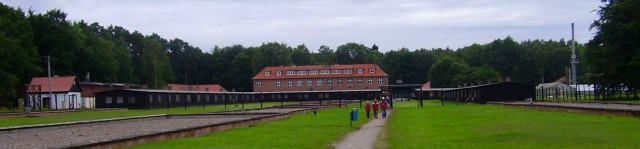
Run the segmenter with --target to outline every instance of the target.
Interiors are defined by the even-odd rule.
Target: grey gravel
[[[125,120],[90,123],[76,124],[60,126],[52,126],[35,128],[8,130],[0,131],[0,149],[29,148],[54,148],[67,147],[71,145],[76,145],[101,142],[137,136],[153,134],[191,128],[254,118],[269,116],[264,114],[249,115],[217,115],[195,115],[173,116],[165,116],[146,118],[141,118]],[[304,109],[300,108],[284,108],[282,109],[274,108],[272,109],[267,109],[239,111],[233,113],[252,112],[275,113],[285,113]]]
[[[535,105],[557,106],[574,107],[584,108],[601,109],[622,110],[640,111],[640,105],[634,104],[630,104],[610,103],[606,103],[586,102],[534,102],[531,104]],[[508,104],[529,104],[531,103],[525,102],[516,102],[512,103],[505,103]]]

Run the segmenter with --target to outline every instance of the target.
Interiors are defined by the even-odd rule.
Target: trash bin
[[[358,109],[357,108],[353,108],[351,112],[351,121],[357,121],[358,119]]]

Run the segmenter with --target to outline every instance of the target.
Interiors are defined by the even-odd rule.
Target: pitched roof
[[[166,87],[162,89],[168,90],[172,90],[189,91],[205,91],[222,92],[226,92],[227,90],[220,85],[218,84],[199,85],[192,85],[174,84],[170,84]]]
[[[72,89],[74,84],[78,84],[75,82],[76,76],[64,76],[62,77],[51,77],[51,91],[54,92],[70,92]],[[49,82],[48,77],[36,77],[31,79],[30,85],[40,85],[41,87],[41,92],[49,92]]]
[[[256,80],[259,79],[294,79],[317,78],[330,78],[353,77],[384,77],[388,76],[380,67],[375,64],[362,64],[342,65],[336,64],[334,65],[317,65],[295,66],[296,65],[288,66],[276,66],[266,67],[262,69],[259,73],[255,75],[252,79]],[[332,70],[349,70],[353,71],[349,74],[345,74],[344,72],[337,74],[332,73]],[[296,75],[287,75],[286,71],[296,71]],[[320,70],[329,70],[329,74],[322,74]],[[310,70],[316,70],[319,72],[316,74],[310,74]],[[306,74],[302,75],[298,74],[297,71],[306,71]],[[368,70],[372,68],[376,69],[374,73],[372,73]],[[265,72],[270,71],[270,76],[265,76]],[[277,76],[276,72],[281,70],[281,75]],[[357,72],[358,69],[363,69],[362,73]]]
[[[431,89],[431,82],[430,81],[428,82],[427,83],[423,84],[421,88],[424,90]]]

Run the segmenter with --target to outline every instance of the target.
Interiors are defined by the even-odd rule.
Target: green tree
[[[364,44],[352,43],[348,43],[343,45],[338,46],[338,47],[335,53],[337,59],[337,63],[342,64],[358,64],[367,63],[365,59],[366,58],[369,51],[369,48],[363,45]]]
[[[5,105],[10,105],[18,95],[16,90],[33,77],[43,71],[39,66],[41,58],[37,50],[32,41],[34,37],[32,29],[27,20],[24,12],[20,9],[14,9],[1,3],[0,4],[0,84],[0,106]]]
[[[455,78],[459,77],[462,73],[466,72],[469,68],[468,64],[461,60],[455,57],[442,57],[432,66],[430,70],[429,77],[431,81],[432,87],[441,88],[451,87],[455,87],[459,86],[461,82],[457,82]]]
[[[456,82],[460,84],[465,84],[469,85],[472,84],[479,85],[477,84],[493,83],[498,82],[500,79],[500,73],[494,69],[487,65],[483,65],[485,66],[478,67],[474,67],[466,70],[459,74],[454,78],[454,82]]]
[[[57,9],[47,11],[45,14],[33,14],[33,12],[29,12],[28,19],[32,28],[33,28],[34,38],[33,42],[39,50],[40,55],[45,56],[50,56],[51,60],[51,69],[53,75],[74,75],[74,66],[77,62],[75,58],[76,57],[76,52],[81,49],[81,42],[78,37],[81,34],[75,30],[71,29],[71,24],[66,19],[67,14]]]
[[[170,82],[171,82],[170,78],[172,78],[172,70],[170,64],[169,58],[167,52],[163,50],[162,44],[156,38],[150,37],[146,37],[143,42],[142,55],[141,57],[142,61],[142,66],[143,72],[141,80],[144,80],[148,87],[156,89],[164,87]]]
[[[304,44],[297,46],[293,51],[291,55],[291,59],[294,65],[309,65],[313,64],[313,62],[312,55]]]
[[[318,49],[318,53],[314,54],[314,59],[316,60],[317,64],[329,65],[336,64],[336,56],[334,50],[329,47],[325,45],[323,45]]]
[[[585,52],[587,61],[590,65],[590,69],[595,73],[603,73],[606,80],[612,85],[626,84],[637,90],[640,86],[640,57],[640,25],[640,1],[630,0],[601,0],[604,4],[598,12],[600,18],[594,21],[591,27],[597,29],[593,39],[589,41],[588,48]]]

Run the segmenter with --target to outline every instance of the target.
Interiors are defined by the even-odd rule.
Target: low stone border
[[[227,121],[220,123],[215,123],[204,125],[160,132],[152,132],[144,133],[128,136],[123,136],[106,140],[94,140],[87,142],[81,142],[60,146],[56,146],[53,148],[119,148],[159,141],[170,139],[193,137],[230,129],[249,126],[259,123],[267,122],[287,118],[294,114],[304,113],[317,108],[301,108],[284,107],[280,108],[265,108],[245,110],[224,111],[211,113],[195,114],[181,114],[140,116],[132,117],[97,120],[48,124],[21,126],[0,128],[0,133],[20,133],[15,131],[31,131],[30,129],[34,128],[47,130],[50,129],[72,129],[69,127],[74,127],[80,125],[103,125],[111,123],[120,123],[120,121],[143,121],[161,119],[181,119],[206,118],[206,116],[215,116],[246,117],[236,120]],[[276,109],[288,109],[290,110],[280,111]]]
[[[73,112],[78,112],[97,111],[111,111],[128,110],[124,108],[101,108],[99,109],[81,109],[65,110],[61,110],[41,111],[33,111],[29,113],[19,112],[21,113],[0,113],[0,118],[22,117],[37,116],[52,115],[68,113]]]
[[[541,105],[533,103],[508,103],[492,102],[492,104],[500,104],[505,106],[516,107],[520,107],[538,109],[548,111],[549,111],[571,112],[576,113],[597,114],[606,115],[612,115],[629,116],[640,117],[640,110],[626,109],[614,109],[606,108],[584,107],[579,107],[559,105]],[[586,103],[584,104],[588,104],[590,103]]]

